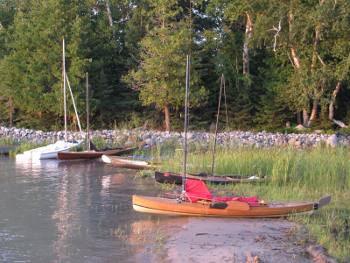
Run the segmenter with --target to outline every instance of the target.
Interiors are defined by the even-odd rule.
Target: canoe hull
[[[306,214],[313,213],[314,203],[295,203],[273,204],[269,204],[269,206],[251,206],[247,203],[238,201],[233,201],[225,202],[228,204],[225,209],[211,208],[210,203],[204,202],[196,202],[192,203],[188,201],[183,201],[179,203],[174,199],[141,196],[133,195],[133,207],[135,211],[152,213],[163,214],[183,215],[190,216],[228,217],[282,217],[297,213]]]
[[[152,167],[148,162],[143,161],[139,161],[127,158],[118,157],[110,156],[103,155],[101,158],[103,162],[113,164],[113,166],[120,168],[133,169],[148,169]]]
[[[69,152],[71,148],[76,147],[82,143],[82,140],[73,143],[69,142],[61,141],[57,141],[56,143],[41,147],[26,151],[21,154],[16,155],[16,159],[23,160],[35,160],[52,159],[56,159],[58,155],[59,152]]]
[[[61,160],[78,159],[88,159],[99,158],[103,155],[120,155],[129,153],[133,151],[135,147],[131,147],[129,148],[123,148],[113,149],[105,151],[94,151],[74,152],[67,152],[69,151],[64,152],[60,152],[57,154],[57,158]]]
[[[101,156],[105,153],[101,152],[90,152],[86,151],[88,152],[60,152],[57,154],[57,158],[61,160],[74,159],[90,159],[102,157]]]
[[[256,178],[256,177],[237,175],[215,176],[210,176],[198,174],[186,174],[186,178],[204,181],[205,182],[209,182],[215,184],[239,183],[244,182],[260,182],[266,180],[266,177],[259,179],[248,179],[251,178]],[[160,171],[156,171],[155,174],[155,180],[160,183],[172,183],[180,185],[182,184],[182,177],[183,179],[182,173],[177,173]]]

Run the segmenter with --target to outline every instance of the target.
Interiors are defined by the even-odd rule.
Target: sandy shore
[[[220,262],[246,262],[255,263],[260,262],[279,263],[300,262],[304,263],[309,262],[318,262],[323,263],[336,261],[325,256],[323,248],[315,244],[307,235],[295,230],[300,228],[296,224],[284,219],[236,219],[208,218],[190,217],[180,230],[172,233],[163,246],[167,250],[167,255],[163,262],[175,263],[182,262],[199,262],[203,263]]]

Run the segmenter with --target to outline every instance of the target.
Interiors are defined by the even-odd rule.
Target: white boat
[[[56,159],[58,154],[58,152],[69,152],[71,148],[80,145],[83,141],[81,140],[73,142],[68,142],[61,140],[53,144],[41,147],[26,151],[21,154],[16,155],[16,160],[20,160],[29,159],[33,160],[52,159]]]
[[[49,145],[41,147],[26,151],[21,154],[16,155],[16,160],[33,160],[52,159],[56,159],[58,155],[58,152],[66,152],[70,151],[70,149],[79,145],[83,142],[83,140],[79,140],[71,142],[67,142],[67,130],[66,97],[66,81],[68,84],[69,88],[78,122],[80,133],[82,132],[79,118],[74,101],[74,98],[69,83],[65,68],[65,49],[64,38],[63,41],[63,61],[62,65],[63,69],[63,73],[64,95],[64,105],[65,127],[65,140],[61,140]]]
[[[105,163],[113,164],[113,166],[121,168],[134,169],[144,169],[154,167],[156,166],[153,166],[149,163],[144,161],[134,160],[136,159],[131,159],[127,157],[122,157],[112,156],[102,155],[101,158],[101,160]]]

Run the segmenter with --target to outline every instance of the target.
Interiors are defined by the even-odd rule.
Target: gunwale
[[[239,201],[230,201],[226,202],[230,206],[225,209],[210,208],[210,204],[214,202],[196,202],[192,203],[189,201],[183,201],[179,203],[174,199],[155,197],[141,196],[133,195],[133,207],[135,211],[152,213],[163,214],[198,216],[223,217],[281,217],[299,213],[297,214],[305,213],[309,214],[313,212],[314,208],[314,203],[310,202],[300,203],[278,203],[270,204],[267,206],[251,206],[247,203]],[[246,209],[248,205],[250,209]]]

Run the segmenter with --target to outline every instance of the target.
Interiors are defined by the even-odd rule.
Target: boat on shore
[[[247,175],[215,175],[211,176],[206,173],[201,173],[199,174],[186,174],[186,178],[208,182],[215,184],[239,183],[248,182],[262,182],[268,179],[267,175],[258,176],[256,175],[251,176]],[[155,171],[155,180],[160,183],[168,183],[181,185],[183,178],[183,173],[178,173],[162,171]]]
[[[23,160],[28,159],[28,160],[32,159],[33,160],[52,159],[56,159],[58,155],[59,152],[69,152],[71,148],[79,146],[82,142],[83,141],[75,141],[71,142],[61,141],[57,141],[56,143],[41,147],[26,151],[25,151],[21,154],[17,154],[16,156],[16,160]]]
[[[104,155],[113,155],[117,156],[130,153],[135,149],[137,148],[136,146],[134,147],[121,148],[117,148],[106,150],[100,150],[96,151],[92,150],[87,151],[75,152],[68,152],[70,151],[64,152],[59,152],[57,156],[57,158],[61,160],[74,159],[88,159],[99,158],[103,156]]]
[[[146,169],[155,168],[156,166],[151,163],[133,158],[127,157],[122,157],[112,156],[102,155],[101,159],[104,163],[108,163],[113,165],[114,166],[119,168],[134,169]]]
[[[65,43],[63,38],[62,45],[62,78],[64,90],[63,92],[64,100],[64,108],[65,130],[65,140],[60,140],[52,144],[46,146],[40,147],[26,151],[21,154],[16,154],[16,159],[21,160],[31,160],[36,161],[34,160],[51,159],[56,159],[59,152],[69,152],[71,148],[79,146],[84,140],[68,141],[67,138],[67,107],[66,102],[67,98],[66,93],[66,84],[68,84],[77,120],[80,132],[81,134],[81,127],[79,117],[76,108],[73,95],[68,79],[65,67]]]
[[[133,207],[135,211],[160,214],[192,216],[219,217],[248,217],[252,218],[269,217],[283,217],[295,214],[310,214],[314,211],[328,204],[331,200],[331,196],[327,196],[321,199],[317,202],[280,203],[268,203],[264,201],[259,201],[257,197],[244,198],[244,197],[229,198],[221,197],[213,197],[203,181],[187,179],[186,186],[186,190],[184,194],[169,194],[177,196],[174,198],[167,198],[143,196],[133,195]]]

